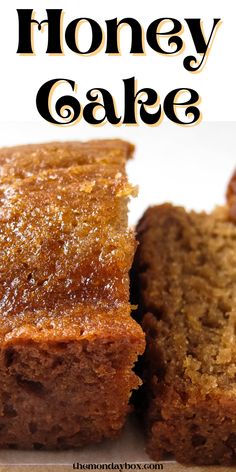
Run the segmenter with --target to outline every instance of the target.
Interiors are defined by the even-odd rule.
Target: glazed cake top
[[[57,319],[61,327],[60,318],[74,318],[83,320],[83,306],[88,320],[90,316],[95,317],[96,308],[101,318],[113,310],[118,312],[121,306],[129,318],[129,281],[128,274],[132,261],[135,244],[133,234],[127,227],[127,200],[133,189],[125,177],[124,162],[129,154],[126,143],[119,142],[117,158],[113,159],[116,142],[105,143],[103,148],[102,142],[84,145],[74,143],[70,145],[64,144],[62,154],[59,145],[51,144],[39,147],[30,146],[25,155],[22,147],[20,151],[18,168],[17,148],[13,148],[13,159],[10,149],[0,151],[3,172],[0,181],[0,196],[1,200],[0,217],[0,298],[1,330],[2,336],[16,328],[33,325],[36,319],[48,320]],[[83,162],[87,161],[85,148],[89,149],[89,163],[81,164],[69,165],[65,156],[72,150],[76,156],[76,148],[83,149]],[[44,154],[47,170],[38,169]],[[96,149],[100,149],[102,157],[99,163],[96,159]],[[24,168],[24,174],[20,174],[22,160],[28,164]],[[55,150],[52,160],[51,145]],[[34,160],[34,151],[39,158]],[[48,168],[50,161],[53,168]],[[117,160],[118,153],[122,158]]]
[[[0,176],[5,176],[10,175],[18,177],[27,177],[42,170],[46,170],[54,168],[67,168],[77,165],[85,165],[98,163],[110,165],[117,165],[124,170],[125,165],[127,160],[132,157],[134,146],[126,141],[118,140],[97,140],[85,142],[74,141],[66,142],[53,142],[41,144],[24,145],[0,149]]]

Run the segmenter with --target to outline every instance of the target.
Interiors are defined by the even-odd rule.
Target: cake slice
[[[129,289],[129,272],[136,244],[133,233],[127,227],[127,202],[133,191],[125,174],[124,163],[128,156],[126,144],[111,143],[99,143],[95,144],[79,144],[48,145],[17,149],[0,151],[1,161],[0,197],[1,201],[0,234],[0,356],[0,448],[62,448],[75,447],[105,438],[115,438],[123,426],[129,407],[129,398],[133,389],[141,383],[132,370],[135,362],[144,349],[144,336],[140,328],[130,316]],[[114,154],[121,157],[113,159]],[[81,148],[83,157],[79,157]]]
[[[139,286],[142,317],[142,326],[147,336],[147,346],[142,368],[142,374],[144,383],[142,408],[146,423],[147,437],[147,451],[153,459],[159,460],[170,454],[180,462],[203,464],[236,464],[236,339],[235,335],[236,319],[236,226],[228,220],[228,209],[219,209],[209,215],[204,213],[187,212],[182,208],[165,204],[147,209],[137,228],[139,245],[136,257],[135,268]]]

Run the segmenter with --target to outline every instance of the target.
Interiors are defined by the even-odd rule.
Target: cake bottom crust
[[[147,451],[152,459],[159,461],[168,456],[174,456],[178,462],[186,464],[211,465],[236,465],[236,402],[232,399],[208,398],[210,399],[190,405],[185,408],[177,409],[173,415],[170,411],[170,405],[164,402],[161,408],[162,414],[166,419],[154,419],[150,414],[149,421]],[[174,401],[172,398],[172,409],[174,406]]]

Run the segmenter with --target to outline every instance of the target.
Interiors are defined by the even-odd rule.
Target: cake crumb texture
[[[152,459],[159,460],[171,453],[179,462],[203,464],[236,464],[236,351],[235,334],[236,312],[236,227],[228,218],[228,209],[219,208],[209,215],[204,213],[187,212],[182,208],[164,204],[147,210],[137,227],[139,246],[136,257],[135,270],[141,295],[142,325],[147,337],[147,344],[142,374],[144,382],[143,393],[143,406],[148,438],[147,449]]]

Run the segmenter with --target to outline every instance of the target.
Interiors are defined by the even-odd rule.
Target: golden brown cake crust
[[[74,447],[106,437],[115,437],[122,427],[129,409],[129,399],[132,389],[138,386],[139,380],[132,371],[133,364],[144,349],[144,336],[140,328],[130,316],[129,289],[129,271],[136,246],[133,233],[127,228],[127,202],[133,190],[127,180],[124,164],[132,151],[132,145],[119,141],[103,141],[86,143],[54,143],[19,147],[0,150],[0,325],[0,373],[1,377],[0,398],[0,447],[47,448],[63,448]]]
[[[101,165],[91,165],[44,171],[37,176],[21,179],[2,178],[0,186],[1,209],[0,232],[0,248],[1,252],[0,271],[3,282],[0,286],[1,306],[7,317],[21,313],[25,308],[29,311],[41,308],[50,309],[56,306],[93,300],[93,304],[101,303],[105,306],[129,302],[129,287],[128,273],[132,260],[135,244],[133,235],[127,228],[127,216],[124,212],[127,196],[132,190],[123,174],[116,169]]]
[[[187,213],[184,209],[167,204],[148,209],[138,225],[138,234],[139,246],[136,258],[136,270],[138,274],[141,294],[142,325],[147,337],[147,346],[144,363],[143,374],[145,385],[145,411],[148,439],[148,451],[152,458],[160,460],[169,452],[180,462],[204,464],[228,464],[236,462],[236,385],[235,381],[236,369],[236,345],[235,341],[236,299],[235,271],[236,263],[236,226],[227,220],[228,216],[227,210],[219,209],[211,215],[193,212]]]
[[[12,175],[18,177],[27,177],[40,171],[54,168],[66,168],[77,165],[99,164],[116,165],[124,170],[125,162],[132,157],[134,150],[134,146],[126,141],[118,140],[93,140],[86,142],[73,141],[63,142],[54,142],[16,146],[9,148],[0,148],[0,176]]]

